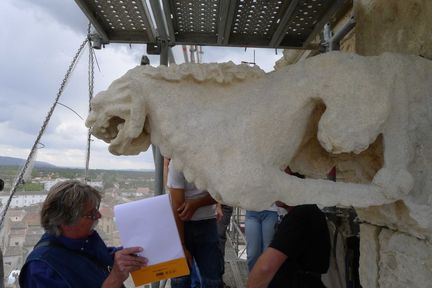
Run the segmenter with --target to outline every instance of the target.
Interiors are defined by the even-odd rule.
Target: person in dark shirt
[[[321,274],[326,273],[329,267],[330,247],[330,242],[329,233],[325,216],[323,212],[315,205],[298,205],[300,206],[289,207],[289,212],[283,219],[279,226],[271,244],[260,257],[253,268],[249,276],[247,288],[267,287],[276,288],[276,287],[293,288],[318,288],[325,287],[321,281]]]

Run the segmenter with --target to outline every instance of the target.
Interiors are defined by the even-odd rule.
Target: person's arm
[[[142,247],[129,247],[115,252],[114,259],[114,263],[111,271],[109,275],[102,284],[102,288],[112,288],[121,287],[124,281],[129,277],[129,273],[140,269],[146,266],[148,262],[146,258],[139,256],[134,255],[143,251]]]
[[[197,209],[204,206],[212,205],[218,203],[211,196],[211,195],[207,193],[207,195],[203,197],[194,199],[189,199],[185,201],[178,207],[176,211],[177,211],[179,217],[182,221],[186,221],[190,220]]]
[[[180,218],[177,211],[182,204],[184,203],[185,199],[185,192],[186,194],[185,188],[187,183],[185,178],[183,174],[176,170],[172,165],[172,161],[170,161],[168,168],[167,187],[168,185],[170,195],[173,212],[175,219],[179,235],[183,248],[186,258],[191,266],[192,264],[192,259],[191,255],[187,249],[185,245],[184,228],[184,223]]]
[[[224,215],[222,208],[222,205],[219,203],[217,203],[216,206],[216,218],[217,222],[219,222],[223,219]]]
[[[289,206],[285,203],[281,201],[276,201],[275,204],[276,206],[284,209],[288,212],[294,207],[290,206]]]
[[[185,198],[185,193],[184,189],[174,188],[169,188],[170,195],[173,212],[177,226],[179,234],[182,244],[184,244],[184,224],[182,220],[181,220],[179,216],[178,209],[184,204]]]
[[[173,212],[178,230],[180,238],[186,258],[191,266],[192,262],[192,257],[190,253],[187,249],[185,245],[184,232],[184,224],[183,220],[179,217],[178,209],[184,204],[185,200],[185,193],[184,189],[174,188],[169,188],[170,193]]]
[[[287,256],[279,250],[269,247],[263,253],[258,259],[252,270],[249,275],[247,284],[247,288],[263,288],[267,287],[273,278],[276,273],[285,261],[287,258]]]
[[[164,156],[164,160],[163,175],[163,179],[164,187],[166,187],[167,183],[168,172],[168,168],[170,160],[169,158],[165,158]]]

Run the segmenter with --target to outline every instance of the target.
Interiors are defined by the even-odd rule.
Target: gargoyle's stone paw
[[[373,180],[372,183],[378,186],[383,188],[383,194],[390,199],[399,200],[404,198],[412,189],[414,185],[414,179],[410,173],[406,169],[392,170],[387,168],[383,168],[378,171]]]

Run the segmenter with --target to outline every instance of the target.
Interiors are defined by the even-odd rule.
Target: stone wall
[[[384,52],[394,52],[421,55],[432,60],[432,2],[428,0],[358,0],[354,2],[354,13],[357,20],[356,31],[356,52],[363,55],[378,55]]]
[[[413,216],[417,211],[409,210],[401,200],[391,204],[370,207],[356,210],[362,222],[360,230],[361,246],[360,273],[361,283],[364,288],[385,287],[432,287],[432,230],[420,225],[418,221],[413,220]],[[348,52],[354,52],[361,55],[370,56],[379,55],[385,52],[391,52],[418,55],[432,60],[432,0],[354,0],[352,9],[332,29],[337,32],[352,14],[356,20],[356,27],[341,42],[341,51]],[[334,160],[334,156],[325,155],[321,146],[317,143],[312,143],[308,152],[301,157],[297,157],[292,164],[298,169],[304,171],[309,169],[302,167],[311,161],[319,162],[321,166],[314,170],[323,170],[322,163],[327,163],[324,168],[328,168]],[[337,168],[338,181],[356,182],[371,181],[371,177],[377,169],[376,164],[382,165],[382,159],[374,158],[376,163],[362,171],[363,175],[359,176],[358,169],[345,169],[342,161],[338,161]],[[284,58],[278,62],[275,68],[279,69],[283,66],[301,61],[310,55],[310,51],[286,50],[284,54]],[[426,173],[431,170],[426,165],[419,169],[415,169],[416,173]],[[420,198],[430,202],[431,195],[416,195]],[[424,108],[430,112],[432,107],[417,107],[419,111]],[[308,171],[310,177],[314,177],[314,171]],[[423,149],[430,149],[431,145],[426,145]],[[428,125],[432,130],[432,124],[430,119]],[[423,221],[430,222],[431,218]]]
[[[432,254],[431,231],[420,228],[411,218],[410,213],[403,204],[398,202],[394,204],[357,210],[360,218],[371,224],[361,224],[361,243],[360,275],[362,287],[368,287],[392,288],[399,287],[432,287]],[[360,0],[354,2],[353,12],[356,18],[355,37],[350,41],[350,48],[354,43],[356,53],[364,55],[378,55],[384,52],[393,52],[420,55],[432,60],[432,1],[426,0]]]

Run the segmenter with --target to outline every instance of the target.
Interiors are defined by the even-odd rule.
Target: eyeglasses
[[[81,216],[84,218],[91,219],[91,220],[95,220],[99,219],[101,215],[98,209],[98,208],[99,207],[95,208],[89,213]]]

